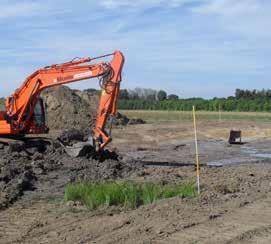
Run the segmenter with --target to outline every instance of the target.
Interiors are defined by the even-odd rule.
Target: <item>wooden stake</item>
[[[196,160],[196,168],[197,182],[197,186],[198,194],[200,194],[200,171],[199,160],[198,145],[197,132],[196,115],[195,106],[193,106],[193,123],[194,127],[195,141]]]

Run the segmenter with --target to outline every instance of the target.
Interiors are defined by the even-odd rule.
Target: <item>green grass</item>
[[[120,110],[119,112],[131,118],[140,118],[150,123],[177,121],[192,121],[192,112],[188,111],[161,111],[139,110]],[[271,113],[263,112],[221,112],[219,115],[219,112],[197,111],[197,116],[198,120],[202,121],[215,120],[219,121],[219,119],[224,120],[241,120],[254,121],[271,122]]]
[[[100,206],[119,206],[132,209],[144,204],[149,204],[161,199],[167,198],[171,198],[176,196],[185,197],[195,197],[197,194],[193,184],[189,184],[172,186],[164,186],[156,184],[150,183],[119,182],[105,182],[103,183],[82,183],[68,184],[65,189],[64,197],[65,201],[78,201],[85,205],[91,209],[95,209]]]

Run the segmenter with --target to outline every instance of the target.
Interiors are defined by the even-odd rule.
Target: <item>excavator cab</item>
[[[36,126],[40,127],[45,125],[46,123],[45,114],[45,110],[43,100],[42,98],[39,98],[34,109],[33,118],[32,116],[33,120],[33,121],[36,125]]]
[[[37,100],[30,122],[29,131],[28,133],[32,133],[39,134],[48,133],[49,130],[47,126],[46,125],[46,116],[44,103],[42,98],[39,97]]]

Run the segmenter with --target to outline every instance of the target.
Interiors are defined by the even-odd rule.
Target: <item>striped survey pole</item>
[[[197,130],[196,115],[195,106],[193,106],[193,124],[194,128],[195,142],[195,147],[196,163],[196,170],[197,182],[197,186],[198,194],[200,194],[200,173],[199,158],[198,147]]]

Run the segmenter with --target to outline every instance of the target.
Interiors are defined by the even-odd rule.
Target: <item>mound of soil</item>
[[[49,128],[53,130],[64,129],[69,129],[74,128],[78,129],[87,128],[93,128],[95,123],[97,110],[99,102],[99,96],[97,92],[98,91],[88,90],[83,91],[71,89],[65,86],[60,86],[46,89],[41,95],[46,105],[47,121]],[[116,117],[113,121],[113,125],[118,126],[124,126],[128,124],[141,124],[146,122],[140,119],[130,119],[123,115],[118,112]]]
[[[113,179],[126,177],[141,170],[142,166],[132,161],[124,160],[115,153],[107,151],[95,158],[82,157],[78,158],[73,158],[67,155],[61,143],[57,140],[29,139],[26,141],[3,146],[0,150],[0,209],[7,207],[14,202],[27,191],[33,191],[42,192],[43,197],[45,194],[59,193],[63,194],[63,188],[67,183],[77,181],[101,181],[107,179]]]
[[[91,131],[89,129],[81,130],[73,128],[71,129],[67,129],[62,131],[58,138],[63,145],[67,146],[71,146],[75,143],[79,142],[83,142],[87,141],[89,136],[91,133]]]
[[[46,105],[46,111],[47,115],[48,125],[50,129],[68,129],[72,128],[93,127],[95,121],[96,113],[98,105],[99,98],[96,92],[88,91],[82,91],[70,89],[69,87],[63,86],[60,86],[46,89],[41,95]]]
[[[132,125],[137,124],[144,124],[147,123],[143,120],[139,118],[133,118],[131,119],[124,115],[118,112],[117,113],[115,119],[113,121],[113,125],[118,126]]]

